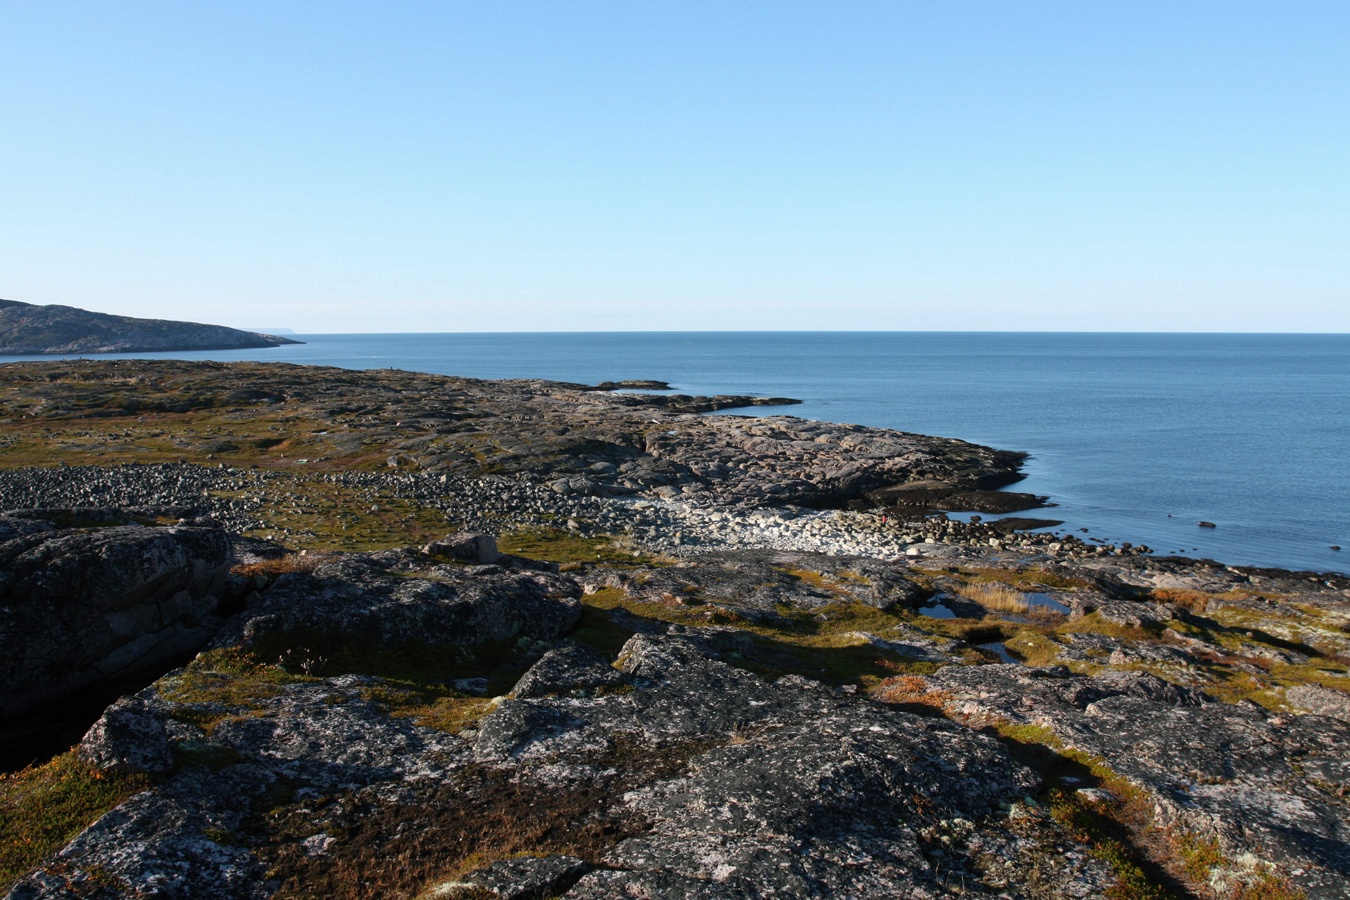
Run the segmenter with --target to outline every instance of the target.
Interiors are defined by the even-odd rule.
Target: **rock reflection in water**
[[[1007,649],[1003,642],[992,642],[976,645],[977,648],[991,652],[998,656],[1002,662],[1006,663],[1019,664],[1021,661],[1014,657]]]

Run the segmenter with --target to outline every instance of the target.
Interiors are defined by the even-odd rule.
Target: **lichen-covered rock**
[[[1292,706],[1300,710],[1338,719],[1350,724],[1350,694],[1332,690],[1317,685],[1305,684],[1290,688],[1286,693],[1286,700]]]
[[[623,675],[595,653],[578,646],[570,645],[548,652],[518,681],[510,694],[517,699],[547,696],[556,693],[573,693],[586,690],[613,689],[628,682]]]
[[[185,526],[163,528],[135,526],[41,531],[18,536],[0,545],[0,716],[31,709],[83,687],[123,673],[137,671],[198,648],[209,640],[218,624],[213,618],[219,606],[229,558],[229,540],[218,528]]]
[[[925,680],[950,712],[972,722],[1005,722],[1045,727],[1068,747],[1102,760],[1109,769],[1147,793],[1157,811],[1159,823],[1218,840],[1229,858],[1259,860],[1296,881],[1309,898],[1344,898],[1350,895],[1350,812],[1345,801],[1350,775],[1343,748],[1350,746],[1350,725],[1338,720],[1308,715],[1276,716],[1250,702],[1220,703],[1196,691],[1139,672],[1109,672],[1096,677],[1074,676],[1061,667],[1035,669],[1012,666],[950,667]]]
[[[936,722],[863,707],[848,708],[761,733],[695,758],[688,774],[630,795],[629,806],[656,824],[652,831],[619,844],[606,861],[627,870],[669,872],[721,885],[750,896],[909,896],[936,880],[917,832],[934,817],[980,819],[1035,787],[1037,778],[1011,761],[997,742]],[[940,812],[927,804],[936,799]]]
[[[157,788],[139,793],[92,825],[65,847],[56,859],[20,880],[5,900],[35,900],[51,898],[148,896],[213,900],[261,900],[272,895],[273,889],[255,855],[234,839],[252,807],[280,783],[276,773],[263,766],[239,765],[208,773],[197,771],[178,777]]]
[[[455,882],[444,883],[433,888],[433,896],[447,898],[481,896],[484,892],[501,900],[543,900],[561,895],[594,867],[579,858],[562,855],[545,857],[521,857],[494,863],[472,872]]]
[[[794,675],[770,682],[715,658],[715,647],[676,633],[635,636],[623,650],[617,671],[595,683],[605,662],[589,652],[565,648],[542,659],[475,729],[451,735],[392,712],[381,698],[393,687],[364,676],[261,683],[255,696],[212,692],[222,683],[187,672],[174,673],[112,713],[87,740],[86,757],[116,764],[132,755],[114,739],[118,724],[133,714],[164,729],[144,728],[146,748],[167,745],[174,764],[167,780],[116,808],[14,888],[10,898],[62,897],[70,880],[96,877],[122,895],[188,896],[210,900],[270,896],[281,878],[304,878],[304,867],[349,866],[373,820],[405,822],[378,840],[397,841],[404,830],[434,860],[436,843],[508,814],[495,805],[527,802],[525,816],[563,815],[528,827],[589,842],[587,861],[557,853],[495,860],[454,878],[433,869],[417,877],[443,897],[472,889],[502,897],[687,896],[947,896],[944,871],[979,881],[983,855],[1014,845],[1005,810],[1036,789],[1038,777],[1011,758],[998,740],[950,723],[914,716]],[[954,827],[963,838],[937,851],[937,833]],[[473,819],[457,825],[460,808],[473,809]]]
[[[123,698],[110,706],[82,739],[78,752],[81,760],[101,770],[123,773],[160,773],[169,771],[174,763],[163,707],[155,709],[142,697],[132,696]]]
[[[943,818],[986,820],[1005,804],[1035,789],[1038,777],[1012,760],[999,742],[960,727],[880,707],[793,675],[771,683],[709,656],[700,642],[677,632],[667,637],[635,635],[618,658],[633,690],[597,697],[583,692],[503,702],[483,723],[476,744],[476,758],[518,768],[521,777],[558,780],[557,760],[571,760],[574,767],[628,733],[656,746],[710,740],[715,746],[692,758],[684,772],[623,796],[622,811],[652,824],[646,834],[621,842],[604,858],[606,869],[583,877],[565,896],[731,897],[810,896],[918,896],[943,894],[919,833],[925,825]],[[557,658],[541,664],[557,669]],[[533,671],[522,680],[538,681]]]

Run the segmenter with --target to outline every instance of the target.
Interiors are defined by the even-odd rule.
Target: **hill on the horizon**
[[[114,315],[57,305],[40,306],[9,300],[0,300],[0,354],[11,355],[91,353],[152,352],[262,348],[301,343],[287,338],[215,325]]]

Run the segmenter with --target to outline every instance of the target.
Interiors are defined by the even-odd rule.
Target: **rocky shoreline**
[[[1021,457],[961,442],[795,419],[705,415],[749,400],[631,393],[660,383],[481,382],[408,373],[140,361],[9,366],[0,396],[0,611],[7,709],[50,707],[62,681],[197,649],[197,656],[108,707],[74,751],[0,779],[0,881],[12,897],[1041,897],[1350,897],[1350,578],[1172,558],[989,521],[951,520],[943,509],[1037,508],[1045,499],[1010,492]]]

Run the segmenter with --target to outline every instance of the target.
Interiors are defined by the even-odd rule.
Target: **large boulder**
[[[221,633],[220,642],[280,647],[293,635],[321,635],[329,646],[346,640],[387,647],[418,645],[468,647],[506,640],[552,641],[574,627],[581,613],[581,587],[569,577],[530,569],[510,570],[495,566],[426,565],[424,559],[409,551],[387,551],[379,553],[349,555],[316,567],[313,572],[291,572],[278,579],[238,618],[237,628]]]
[[[83,687],[160,664],[205,645],[219,625],[215,620],[229,563],[229,542],[222,529],[204,527],[148,527],[133,525],[87,529],[70,528],[22,534],[0,544],[0,716],[12,715],[58,699]]]

